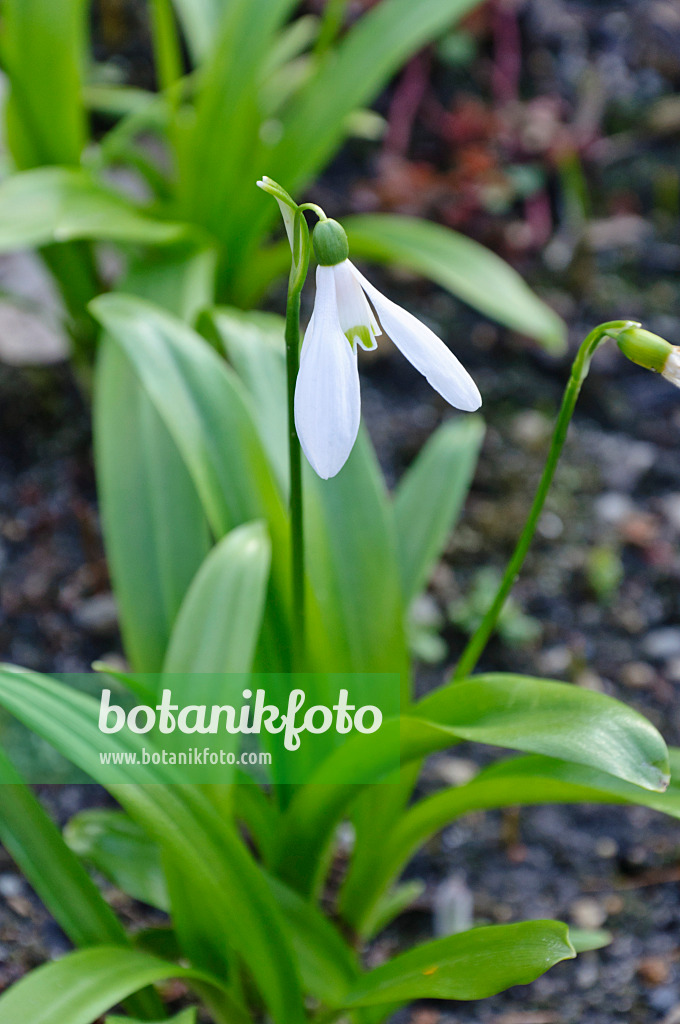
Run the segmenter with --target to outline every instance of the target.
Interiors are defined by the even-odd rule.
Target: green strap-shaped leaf
[[[83,947],[104,944],[129,945],[130,941],[122,925],[78,859],[65,843],[57,828],[29,788],[25,785],[4,752],[0,747],[0,839],[42,901],[74,945]],[[128,1000],[130,1009],[149,1020],[157,1018],[162,1007],[154,992],[140,992]]]
[[[174,0],[174,4],[187,41],[188,46],[194,62],[198,63],[209,51],[214,44],[221,17],[228,4],[228,0]]]
[[[256,427],[275,473],[283,494],[288,497],[287,397],[284,332],[285,320],[277,314],[255,311],[244,311],[228,307],[217,307],[206,312],[198,326],[226,357],[251,395],[256,416]]]
[[[159,1024],[196,1024],[197,1020],[196,1014],[197,1012],[194,1007],[189,1007],[171,1018],[167,1018],[164,1022],[159,1022]],[[141,1022],[132,1020],[128,1017],[112,1016],[106,1016],[104,1024],[141,1024]]]
[[[45,167],[13,175],[0,184],[0,252],[43,246],[53,242],[64,242],[79,239],[95,239],[147,245],[165,245],[190,237],[186,225],[155,220],[121,195],[103,186],[84,170],[61,167]]]
[[[212,988],[219,988],[218,983],[200,972],[180,967],[140,952],[109,946],[101,946],[92,949],[76,952],[36,969],[17,982],[0,997],[0,1024],[86,1024],[91,1024],[105,1011],[145,986],[170,978],[178,978],[197,981]]]
[[[380,0],[353,25],[335,48],[326,53],[317,68],[272,124],[265,124],[254,150],[247,154],[250,176],[266,173],[283,184],[295,196],[310,182],[331,157],[350,130],[349,115],[358,108],[368,105],[410,56],[434,39],[477,5],[478,0]],[[222,236],[229,253],[228,275],[223,278],[222,299],[240,304],[244,294],[253,287],[248,281],[252,260],[257,258],[257,248],[263,236],[276,222],[278,211],[273,203],[267,204],[248,187],[249,174],[244,171],[231,196],[231,216],[228,237]]]
[[[483,421],[477,416],[445,423],[434,433],[400,481],[395,493],[394,508],[402,585],[405,602],[409,604],[425,586],[429,574],[441,553],[460,513],[471,483],[484,434]]]
[[[350,217],[344,220],[352,256],[372,261],[400,265],[431,279],[492,319],[542,342],[549,351],[560,353],[565,349],[565,325],[559,316],[532,292],[517,272],[493,252],[471,239],[440,225],[412,217],[380,214]]]
[[[170,912],[170,902],[163,874],[159,848],[140,827],[121,811],[97,808],[83,811],[71,818],[64,830],[64,838],[72,851],[106,877],[121,890],[134,898],[163,911]]]
[[[121,766],[121,782],[106,786],[128,812],[161,846],[176,872],[184,877],[182,906],[172,910],[184,921],[192,914],[195,936],[202,935],[190,951],[197,965],[221,965],[220,978],[228,968],[230,950],[236,951],[252,975],[273,1017],[300,1023],[304,1017],[295,963],[274,899],[256,864],[232,827],[217,812],[197,786],[164,785],[167,776],[163,767],[150,765],[143,769],[138,765],[131,770]],[[102,738],[98,726],[98,701],[44,676],[7,666],[0,671],[0,703],[28,727],[38,733],[65,756],[106,785],[98,758]],[[110,750],[141,752],[140,737],[128,738],[118,734],[107,737]],[[229,995],[230,1005],[239,1024],[243,1020]]]
[[[210,534],[196,489],[172,438],[129,363],[126,353],[106,337],[100,346],[95,385],[94,414],[94,436],[99,497],[107,554],[117,599],[119,616],[126,652],[135,671],[160,672],[175,618],[192,578],[210,549]]]
[[[464,739],[534,753],[547,753],[609,774],[647,790],[661,792],[667,787],[669,767],[666,747],[660,734],[643,716],[610,697],[566,684],[512,675],[488,675],[441,688],[413,707],[408,717],[384,722],[379,732],[369,737],[354,736],[329,756],[311,780],[296,793],[286,813],[280,837],[277,864],[281,876],[300,891],[312,892],[321,879],[300,866],[320,863],[334,829],[358,791],[351,783],[353,771],[357,782],[379,781],[391,772],[391,740],[399,733],[402,763],[422,757]],[[338,777],[349,781],[338,785]]]
[[[487,997],[515,985],[529,983],[560,961],[573,958],[576,954],[569,941],[567,926],[558,922],[546,920],[477,928],[424,944],[396,957],[365,975],[349,993],[343,1004],[348,1007],[376,1005],[386,1003],[404,1003],[423,998],[475,1000]]]
[[[560,758],[600,770],[647,790],[664,791],[669,779],[668,753],[662,737],[649,721],[626,705],[603,694],[548,680],[509,674],[485,674],[459,684],[450,684],[425,697],[414,709],[414,716],[451,732],[456,737]]]
[[[164,1022],[159,1022],[159,1024],[196,1024],[197,1020],[196,1014],[197,1012],[194,1007],[189,1007],[171,1018],[167,1018]],[[112,1016],[106,1016],[104,1024],[141,1024],[141,1022],[132,1020],[128,1017]]]
[[[220,541],[207,557],[188,591],[178,615],[164,663],[164,673],[209,673],[250,672],[263,616],[271,552],[271,546],[263,523],[253,523],[236,528]],[[208,705],[218,703],[219,694],[201,693],[201,700]],[[180,704],[184,702],[181,690],[175,686],[174,697]],[[194,692],[193,703],[200,702]]]
[[[464,814],[498,807],[552,803],[597,803],[642,805],[680,819],[680,783],[674,777],[680,769],[680,751],[670,750],[671,782],[668,789],[662,793],[646,790],[589,767],[538,755],[514,758],[496,763],[465,785],[443,790],[417,802],[397,821],[381,846],[381,858],[375,862],[370,891],[366,892],[357,925],[362,934],[369,935],[375,931],[383,900],[389,900],[388,887],[399,875],[415,852],[433,835]]]
[[[181,215],[191,222],[200,224],[222,242],[222,279],[239,258],[243,230],[247,239],[252,233],[251,225],[243,221],[243,198],[255,202],[252,192],[260,164],[256,157],[263,118],[260,97],[264,72],[278,29],[294,5],[295,0],[229,0],[214,36],[214,44],[202,64],[192,120],[178,121],[176,136],[178,159],[177,199]],[[229,148],[229,160],[224,160],[224,151]]]
[[[276,483],[254,426],[249,397],[236,377],[208,343],[180,321],[145,301],[121,294],[100,296],[91,307],[117,346],[124,351],[141,384],[175,442],[198,493],[213,533],[219,538],[236,526],[258,519],[266,520],[272,542],[272,579],[262,640],[269,670],[288,668],[289,542],[287,518]]]
[[[169,900],[163,874],[160,849],[137,823],[120,811],[91,810],[82,812],[70,821],[67,830],[68,841],[75,851],[126,893],[164,910],[169,909]],[[274,897],[288,925],[292,943],[305,989],[324,1002],[336,1003],[359,976],[358,966],[350,949],[327,919],[318,909],[275,878],[265,875]],[[252,785],[244,785],[239,789],[251,791],[258,788]]]
[[[83,76],[86,58],[86,34],[88,7],[86,0],[6,0],[3,4],[3,28],[0,55],[11,84],[11,96],[7,110],[9,143],[17,167],[26,168],[46,164],[78,164],[86,140],[86,119],[82,98]]]
[[[289,926],[292,946],[297,956],[301,976],[306,990],[326,1004],[335,1005],[341,1002],[346,992],[359,979],[360,973],[354,953],[335,928],[316,906],[303,898],[276,878],[267,877],[276,901]]]
[[[293,191],[302,186],[330,156],[346,132],[345,119],[352,111],[371,102],[391,75],[401,67],[405,60],[476,6],[477,0],[420,0],[416,5],[410,0],[383,0],[360,19],[340,43],[335,52],[327,54],[318,71],[300,93],[283,120],[283,136],[273,151],[269,174]]]

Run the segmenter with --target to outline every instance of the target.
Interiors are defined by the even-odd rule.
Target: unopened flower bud
[[[680,387],[680,350],[664,339],[638,326],[632,326],[612,331],[611,335],[624,355],[633,362],[653,371],[661,373],[664,377],[676,385]]]
[[[335,266],[347,259],[349,255],[349,247],[346,234],[342,226],[336,221],[332,219],[318,221],[314,229],[312,238],[317,261],[322,266]]]

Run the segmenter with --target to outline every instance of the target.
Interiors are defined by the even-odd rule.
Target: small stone
[[[567,674],[572,662],[572,653],[566,645],[558,645],[547,649],[540,654],[540,671],[549,676],[563,676]]]
[[[116,632],[118,625],[117,609],[114,597],[110,592],[96,595],[85,600],[75,609],[73,618],[76,624],[88,632],[97,635],[109,635]]]
[[[608,895],[603,902],[608,917],[616,915],[623,911],[625,904],[621,896],[617,894]]]
[[[648,657],[658,660],[667,660],[680,657],[680,629],[673,627],[665,627],[651,631],[643,641],[643,648]]]
[[[611,859],[617,856],[619,849],[617,842],[611,837],[605,837],[607,836],[599,838],[596,842],[595,847],[596,854],[603,859]]]
[[[450,786],[458,786],[463,785],[471,781],[479,771],[478,765],[474,762],[467,759],[443,755],[435,758],[431,766],[431,774],[439,780]]]
[[[610,491],[599,497],[595,502],[595,511],[598,518],[603,521],[613,525],[617,525],[631,516],[635,512],[635,507],[631,499],[627,495],[617,492]]]
[[[433,899],[434,932],[436,937],[440,938],[470,929],[473,923],[474,903],[474,898],[462,874],[455,874],[438,885],[435,891]]]
[[[651,666],[644,662],[631,662],[621,668],[621,680],[625,686],[635,689],[645,689],[651,687],[654,683],[656,679],[656,674]]]
[[[572,904],[570,908],[570,915],[575,926],[581,928],[589,930],[600,929],[606,920],[607,915],[605,909],[597,900],[587,897],[583,897]]]
[[[596,673],[589,669],[585,669],[578,674],[574,682],[580,687],[597,692],[603,692],[604,688],[604,684],[602,678]]]
[[[645,983],[654,986],[665,984],[668,980],[670,975],[670,970],[668,962],[664,958],[658,957],[647,957],[640,961],[637,967],[637,973]]]
[[[19,897],[23,891],[23,883],[21,877],[15,874],[8,873],[0,875],[0,894],[7,899]]]
[[[680,994],[677,985],[662,985],[653,989],[648,996],[649,1001],[653,1008],[660,1012],[666,1012],[672,1009],[678,1001]]]

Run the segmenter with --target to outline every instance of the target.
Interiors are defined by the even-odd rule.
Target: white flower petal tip
[[[295,426],[305,456],[316,473],[323,479],[329,479],[340,471],[350,455],[358,433],[360,421],[360,391],[356,351],[346,338],[339,321],[333,267],[318,267],[317,272],[317,292],[313,316],[305,336],[295,391]]]
[[[663,377],[677,387],[680,387],[680,347],[673,347],[667,359],[662,373]]]
[[[480,408],[482,400],[476,384],[457,358],[437,335],[410,313],[387,298],[365,278],[348,260],[347,262],[355,279],[372,302],[382,327],[405,357],[451,405],[463,411],[473,412]]]

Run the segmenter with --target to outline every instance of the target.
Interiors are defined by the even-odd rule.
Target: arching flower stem
[[[496,627],[500,615],[521,569],[533,538],[566,438],[568,429],[582,385],[588,374],[592,357],[599,346],[614,332],[640,326],[632,321],[620,320],[604,323],[591,331],[581,345],[574,359],[569,380],[566,386],[552,438],[547,460],[527,519],[519,539],[507,566],[497,592],[482,621],[469,640],[458,662],[453,678],[457,681],[468,676],[474,669]]]

